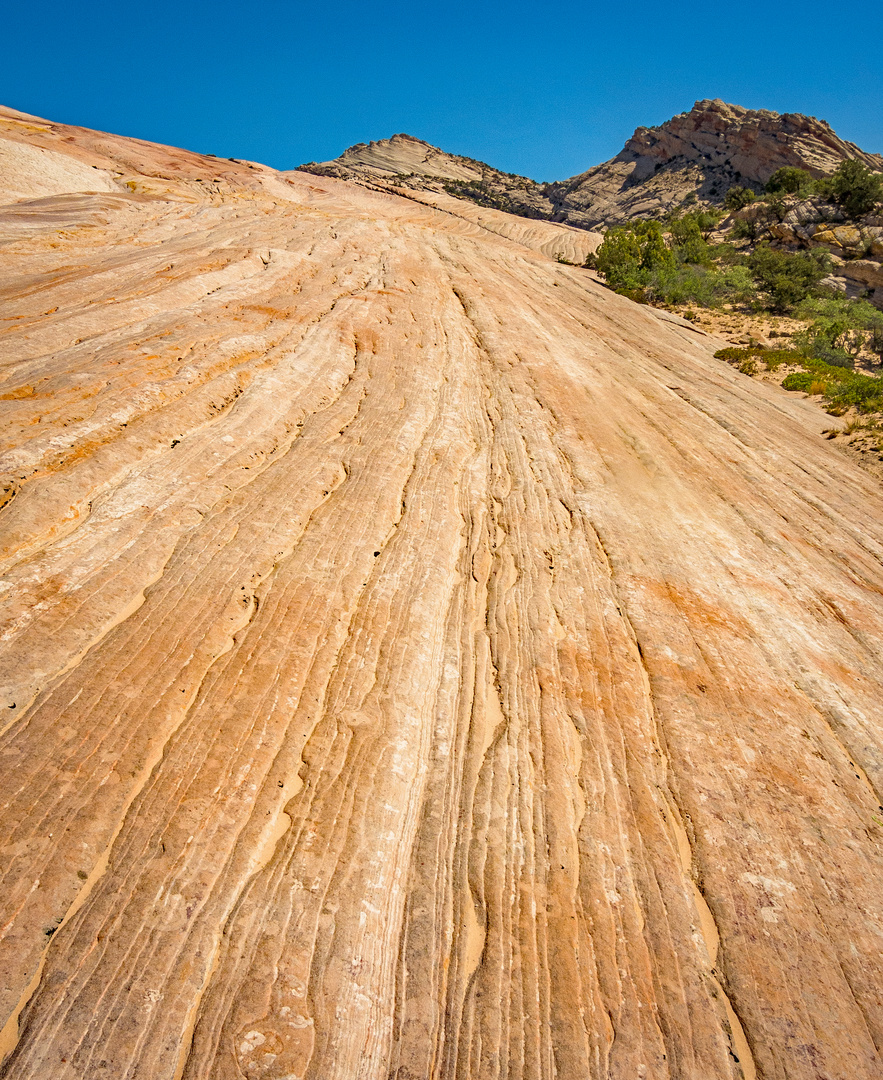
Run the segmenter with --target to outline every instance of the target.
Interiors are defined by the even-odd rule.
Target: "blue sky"
[[[0,8],[6,45],[0,71],[0,102],[40,116],[227,156],[250,158],[283,168],[336,156],[350,144],[405,131],[443,147],[540,180],[564,179],[616,154],[637,125],[654,125],[710,96],[751,107],[808,113],[828,120],[839,134],[870,151],[883,152],[883,81],[879,59],[883,30],[883,4],[833,5],[811,0],[751,4],[608,2],[429,2],[388,0],[326,4],[299,0],[214,1],[47,0],[39,5],[6,2]]]

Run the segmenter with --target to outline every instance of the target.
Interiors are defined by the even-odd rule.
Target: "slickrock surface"
[[[877,483],[819,437],[826,418],[801,401],[713,360],[711,339],[604,290],[586,273],[458,215],[339,180],[266,170],[50,125],[9,142],[51,151],[103,169],[117,189],[16,202],[0,210],[3,621],[0,762],[0,981],[6,1080],[553,1080],[877,1080],[883,1071],[883,722],[883,499]]]

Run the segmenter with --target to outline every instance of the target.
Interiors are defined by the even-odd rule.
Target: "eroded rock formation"
[[[799,114],[780,114],[767,110],[750,110],[715,99],[698,101],[691,110],[652,128],[639,127],[616,157],[568,180],[543,184],[499,171],[481,162],[450,154],[406,134],[352,147],[336,160],[303,167],[320,174],[424,190],[441,191],[515,213],[562,222],[579,228],[594,229],[644,217],[660,217],[690,200],[717,205],[733,185],[761,187],[777,169],[787,166],[801,167],[818,176],[832,173],[843,159],[857,158],[876,171],[883,171],[883,158],[838,137],[827,122]]]
[[[319,175],[358,180],[406,191],[445,192],[466,201],[532,218],[552,220],[557,212],[556,204],[547,196],[544,185],[522,176],[503,172],[483,162],[453,154],[406,134],[396,134],[390,138],[350,147],[338,158],[324,163],[305,163],[300,169]]]
[[[833,172],[842,160],[855,157],[875,170],[883,170],[883,159],[839,138],[827,122],[799,114],[780,114],[767,110],[750,110],[715,99],[697,102],[692,109],[654,128],[639,127],[617,157],[559,185],[560,190],[552,196],[568,210],[562,220],[594,229],[601,221],[610,224],[639,217],[656,217],[682,204],[687,197],[708,203],[719,202],[732,185],[761,187],[777,169],[788,166],[800,167],[819,177]]]
[[[712,359],[716,341],[614,294],[540,250],[552,233],[515,235],[510,218],[482,209],[483,221],[331,178],[286,174],[5,115],[6,153],[21,163],[18,193],[42,151],[57,153],[50,192],[0,209],[3,511],[0,973],[6,1080],[258,1080],[487,1080],[505,1077],[676,1080],[877,1080],[883,1039],[883,724],[883,499],[877,483],[819,436],[829,417]],[[105,178],[82,195],[82,164]]]

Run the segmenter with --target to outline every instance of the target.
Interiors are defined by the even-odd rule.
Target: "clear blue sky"
[[[446,3],[394,0],[326,3],[297,0],[177,0],[68,0],[26,4],[8,0],[1,7],[4,44],[0,73],[0,102],[48,118],[227,156],[250,158],[283,168],[336,156],[351,144],[405,131],[443,147],[540,180],[564,179],[616,154],[637,125],[655,125],[708,96],[748,106],[803,112],[827,119],[838,133],[869,151],[883,152],[883,79],[880,65],[883,7],[879,0],[853,5],[788,0],[778,3],[648,2],[450,0]]]

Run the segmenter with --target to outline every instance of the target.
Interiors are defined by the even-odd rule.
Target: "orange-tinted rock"
[[[57,194],[0,208],[0,317],[3,507],[0,973],[6,1080],[126,1077],[154,1080],[483,1080],[494,1077],[677,1080],[875,1080],[881,1073],[883,958],[883,726],[883,499],[875,481],[819,436],[827,420],[807,404],[714,360],[710,338],[602,289],[588,273],[544,255],[552,233],[518,233],[503,215],[478,220],[343,181],[224,162],[72,128],[10,136],[121,173],[112,192]]]

